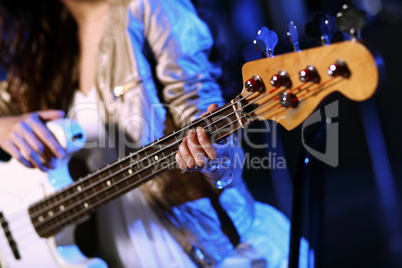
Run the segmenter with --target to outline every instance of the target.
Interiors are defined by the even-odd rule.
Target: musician
[[[188,0],[66,0],[26,1],[4,0],[1,9],[1,64],[8,69],[7,80],[1,83],[0,100],[0,147],[24,165],[45,171],[54,168],[54,159],[65,157],[66,153],[46,127],[46,122],[67,116],[75,119],[82,125],[88,135],[88,144],[106,145],[115,148],[120,157],[185,124],[223,104],[220,88],[216,81],[221,70],[207,59],[213,42],[207,27],[197,16],[195,9]],[[243,153],[232,136],[217,148],[204,130],[189,131],[179,148],[176,159],[182,173],[177,169],[168,172],[103,207],[96,213],[97,253],[112,267],[188,267],[214,265],[225,267],[239,266],[278,267],[286,264],[289,224],[287,219],[271,206],[254,201],[242,179],[242,169],[234,161],[236,155],[241,158]],[[229,157],[231,163],[223,168],[211,165],[206,159],[221,159]]]

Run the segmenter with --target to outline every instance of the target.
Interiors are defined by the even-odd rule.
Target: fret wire
[[[156,176],[163,171],[173,165],[177,165],[177,164],[174,160],[173,162],[169,164],[165,167],[161,169],[157,172],[149,174],[148,176],[139,181],[132,185],[129,185],[119,192],[114,193],[111,197],[112,198],[116,197],[114,195],[118,195],[122,192],[129,191],[133,186],[135,189],[137,184],[141,184],[146,180],[154,176]],[[62,227],[71,222],[76,221],[74,220],[82,217],[82,215],[78,214],[76,215],[70,216],[65,223],[61,223],[61,225],[59,221],[59,226],[55,227],[54,228],[54,224],[50,226],[52,227],[50,231],[54,230],[58,230],[58,228]],[[83,211],[77,211],[82,214],[83,213],[84,215],[88,213],[88,211],[91,211],[98,206],[102,204],[102,202],[96,202],[93,206],[93,208],[89,209],[88,208]],[[223,137],[225,136],[229,136],[235,131],[236,131],[242,127],[238,126],[234,131],[226,133]],[[232,122],[238,123],[238,121],[236,120]],[[168,156],[175,154],[173,153]],[[133,173],[133,175],[131,177],[135,175]],[[54,217],[52,221],[55,219]],[[44,231],[46,232],[46,228]]]
[[[98,182],[104,182],[102,181],[103,179],[101,175],[103,173],[99,173],[97,177],[98,178]],[[102,193],[104,193],[106,197],[110,197],[109,196],[108,190],[109,188],[108,186],[106,190],[101,192]],[[108,181],[107,179],[106,181]]]
[[[145,182],[144,181],[145,179],[152,175],[157,175],[155,174],[160,173],[161,170],[164,170],[162,169],[161,168],[159,172],[148,175],[147,177],[140,180],[134,184],[134,186],[139,183]],[[90,197],[85,199],[86,200],[80,200],[80,202],[82,202],[87,201],[87,200],[92,198],[91,195]],[[167,159],[167,157],[166,157],[157,162],[160,163],[162,161]],[[57,216],[50,219],[51,220],[55,218],[60,216],[61,215],[57,215]],[[167,166],[169,166],[175,163],[174,161]],[[172,153],[168,156],[171,156],[177,152],[173,152],[175,153]],[[112,195],[114,196],[115,194],[119,194],[119,191]],[[92,204],[92,208],[97,205]],[[133,185],[130,185],[130,187],[133,187]],[[108,178],[106,177],[101,180]],[[137,174],[133,174],[133,176],[135,175]],[[39,223],[42,224],[43,226],[43,223]],[[120,180],[119,184],[121,182]],[[49,221],[49,219],[46,220]],[[124,181],[123,179],[122,181]],[[110,199],[110,196],[109,197]]]
[[[119,164],[120,170],[123,170],[124,169],[122,165],[121,164],[120,162]],[[125,180],[127,184],[128,185],[129,185],[129,181],[127,180]],[[127,175],[124,175],[124,171],[123,174],[123,176],[125,176]]]
[[[96,188],[97,187],[91,187],[92,189],[92,194],[93,194],[97,193]],[[99,195],[96,195],[96,198],[98,202],[99,200]],[[101,188],[104,188],[102,187],[104,186],[100,185]]]
[[[108,180],[114,181],[113,182],[113,186],[115,186],[116,182],[115,183],[114,177],[127,170],[133,167],[133,165],[136,169],[136,173],[133,173],[133,175],[143,172],[143,170],[138,170],[136,166],[139,163],[144,160],[142,159],[132,164],[129,164],[126,168],[115,173],[110,173],[110,168],[106,171],[109,172],[109,176],[104,177],[104,178],[100,177],[100,180],[90,186],[88,189],[92,188]],[[52,209],[60,205],[57,201],[56,203],[52,203],[46,207],[47,208],[43,211],[35,211],[35,213],[31,213],[32,217],[36,217],[41,215],[39,214],[43,214]],[[80,192],[74,191],[74,192],[70,194],[67,200],[70,199],[70,200],[78,196]],[[167,147],[171,147],[175,145],[182,140],[172,143]],[[146,158],[152,157],[151,156],[153,155],[158,152],[156,152]],[[99,173],[98,177],[102,175],[103,173]],[[161,160],[161,161],[166,159],[166,157],[162,159]],[[153,165],[150,165],[145,168],[147,168]],[[141,180],[141,175],[139,175],[139,176]],[[74,186],[77,187],[77,185]]]
[[[117,165],[115,164],[111,164],[107,166],[108,168],[107,170],[106,167],[100,170],[104,172],[96,172],[98,177],[104,173],[106,171],[110,171],[110,167],[113,167]],[[113,181],[113,177],[111,176],[115,176],[122,172],[124,172],[124,170],[120,171],[115,173],[117,174],[110,174],[112,175],[104,178],[101,178],[100,181],[99,181],[94,184],[97,185],[101,182],[106,178],[110,178],[111,177]],[[136,162],[132,164],[128,165],[129,166],[124,169],[126,170],[132,167],[132,166],[136,167],[136,165],[140,163],[143,159],[141,159]],[[60,204],[57,204],[52,203],[50,204],[52,205],[47,205],[45,212],[50,209],[52,209],[48,207],[53,205],[52,204],[55,205],[52,207],[54,207]],[[70,193],[69,198],[68,196],[69,199],[74,198],[76,192],[74,193]],[[177,142],[173,142],[175,143],[172,143],[165,147],[171,147],[177,144]],[[87,180],[94,176],[93,175],[86,178],[85,179]],[[39,216],[32,213],[33,218],[34,217]],[[154,154],[147,156],[149,157],[153,156],[153,155],[158,152],[152,153]],[[50,196],[48,200],[50,200],[50,199],[55,196]],[[73,187],[69,187],[67,190],[71,189]],[[89,186],[91,187],[95,186],[93,185]],[[39,213],[39,214],[43,214],[43,212]],[[75,186],[76,187],[77,186],[73,184],[73,186]],[[181,140],[177,141],[180,142]],[[121,161],[118,162],[121,163]],[[105,169],[105,171],[102,170]],[[136,154],[131,154],[134,155]]]
[[[129,167],[134,167],[135,171],[135,173],[137,173],[141,181],[142,177],[140,174],[137,166],[138,162],[133,162],[133,164],[130,163]]]
[[[111,180],[113,181],[113,186],[115,186],[123,182],[124,182],[124,180],[120,180],[120,181],[116,183],[115,179],[114,181],[114,176],[123,173],[119,171],[117,174],[112,174],[103,178],[101,178],[99,182],[101,183],[106,181],[110,179]],[[140,170],[135,173],[131,174],[127,177],[132,177],[136,175],[140,175],[138,174],[144,171],[142,170]],[[73,198],[77,197],[81,194],[76,192],[75,191],[75,195],[72,197],[70,197],[70,200],[73,200]],[[106,193],[109,198],[109,192],[108,194],[109,189],[105,190],[107,191],[102,191],[96,193],[98,194],[102,194],[103,192],[107,192]],[[49,210],[55,208],[53,207],[57,207],[57,205],[50,208],[49,208],[41,213],[39,214],[44,214]],[[167,157],[157,162],[160,162],[166,159],[170,156],[177,152],[174,152]],[[141,182],[146,179],[144,177],[137,182]],[[58,215],[55,215],[55,218],[63,214],[58,212]],[[69,208],[72,209],[77,206],[74,204],[73,203],[73,207]],[[35,222],[39,224],[43,224],[45,222]],[[85,201],[80,199],[79,202]],[[35,217],[36,217],[41,215],[35,215]],[[119,191],[116,191],[116,193],[119,193]],[[46,220],[52,220],[50,219],[52,218],[48,219]],[[99,183],[96,184],[99,185]],[[100,173],[99,176],[101,175]]]
[[[177,135],[174,136],[174,137],[176,140],[177,142]],[[119,161],[119,165],[121,166],[121,161]],[[159,153],[159,151],[158,151],[153,154],[158,153]],[[202,122],[198,122],[201,123],[206,121],[200,121]],[[222,137],[223,136],[219,133],[221,136],[220,140]],[[227,115],[225,116],[227,117],[231,114]],[[237,120],[234,120],[234,122],[237,122]],[[224,136],[230,136],[228,135],[230,134],[226,135]],[[230,106],[226,107],[229,108],[230,108]],[[234,114],[234,112],[230,113],[233,114]],[[163,158],[163,159],[167,159],[165,158],[167,157]],[[239,129],[238,127],[236,130]],[[167,138],[163,139],[166,140],[166,139]],[[117,174],[119,174],[118,172]],[[98,175],[100,175],[99,173]],[[151,173],[150,175],[152,175]]]
[[[137,182],[136,183],[136,184],[141,183],[147,179],[152,176],[156,176],[156,174],[160,174],[159,173],[173,164],[178,164],[173,161],[173,162],[168,165],[168,166],[164,168],[159,170],[158,172],[147,175],[146,177]],[[219,133],[221,137],[218,139],[222,139],[226,136],[229,136],[235,131],[241,128],[240,126],[233,131],[227,133],[222,136],[221,133]],[[197,125],[194,123],[184,128],[184,130],[186,130],[191,127]],[[170,144],[169,147],[170,147],[177,143],[177,135],[173,135],[176,141],[174,144]],[[229,114],[226,115],[227,118],[231,115],[235,114],[238,110],[237,111],[233,111]],[[150,147],[154,145],[155,144],[150,144],[150,146],[147,146],[142,149],[144,151]],[[226,108],[227,109],[232,107],[228,104],[225,108],[219,112],[223,112]],[[171,134],[170,136],[164,137],[163,140],[168,140],[166,139],[171,138]],[[197,121],[197,124],[207,121],[205,120],[201,121]],[[115,162],[121,164],[121,159]],[[97,175],[101,175],[103,170],[100,170],[99,174]],[[237,119],[232,121],[233,122],[238,123]],[[159,153],[161,151],[157,151],[152,155]],[[115,194],[119,194],[118,190],[117,192],[113,194],[113,198]],[[71,209],[75,209],[75,207],[71,207],[69,211],[70,213]],[[253,103],[253,102],[246,105],[244,106],[246,107],[251,104]],[[53,217],[50,221],[54,221],[55,217]],[[113,175],[117,175],[121,173],[122,172],[116,172],[118,173]],[[215,114],[211,114],[207,117],[213,117],[211,116]],[[222,121],[221,117],[217,122]],[[89,176],[88,179],[90,179],[94,176]],[[41,207],[43,203],[41,203],[40,209],[44,209]],[[45,203],[44,204],[49,207],[50,206]],[[258,110],[258,108],[254,110],[254,111]],[[162,158],[165,160],[166,158],[167,157]],[[49,222],[48,218],[46,222]],[[230,123],[225,126],[232,124]],[[216,124],[216,122],[215,122],[212,124]],[[179,142],[182,140],[180,138]],[[102,179],[102,180],[106,178],[107,177],[103,178]],[[56,199],[57,201],[57,195],[56,197],[55,195]],[[174,134],[176,134],[175,131]],[[90,187],[93,188],[93,187],[94,186]],[[50,201],[50,200],[51,199],[47,200]]]
[[[228,104],[219,109],[215,110],[203,117],[202,118],[204,121],[215,115],[228,109],[232,108],[232,106]],[[153,143],[152,143],[147,146],[145,146],[137,152],[129,155],[110,164],[116,164],[124,161],[131,156],[145,150],[149,147],[153,145]],[[93,177],[97,176],[103,172],[105,168],[103,168],[81,179],[84,179],[82,180],[90,179]],[[162,138],[160,139],[163,141],[169,139],[172,135],[177,141],[177,136],[175,131],[173,131],[173,133]],[[193,123],[185,127],[183,130],[186,130],[191,127],[199,123],[200,122],[196,119]],[[41,206],[43,205],[43,201],[39,201],[31,205],[32,208],[40,204]],[[67,186],[61,191],[66,191],[74,186],[74,184]],[[252,95],[254,93],[249,93],[249,94],[245,96],[240,98],[240,100],[243,100],[248,97]],[[229,116],[235,113],[235,111],[234,111],[228,115],[226,116]],[[260,98],[268,94],[268,93],[258,97]],[[251,103],[246,105],[244,106],[246,107],[254,102]],[[42,211],[45,208],[41,207]],[[239,111],[238,109],[236,112]],[[51,198],[53,197],[48,197]]]
[[[107,178],[106,182],[109,178],[111,178],[109,179],[113,181],[112,184],[113,188],[117,191],[115,192],[119,192],[118,183],[116,183],[116,178],[115,178],[120,172],[116,173],[118,174],[113,174],[111,171],[110,165],[109,168],[107,170],[108,175],[104,178],[103,179],[103,180]],[[108,188],[109,192],[111,189],[112,188]],[[93,187],[92,185],[91,187]]]
[[[232,105],[229,103],[209,113],[205,116],[201,117],[194,121],[190,124],[182,128],[179,134],[181,134],[186,130],[191,128],[200,123],[200,118],[201,120],[206,121],[210,118],[226,110],[233,110]],[[172,133],[161,138],[161,142],[174,136],[176,140],[177,138],[177,131],[173,131]],[[156,142],[153,142],[145,146],[138,151],[133,154],[136,154],[141,152],[144,150],[149,149],[147,148],[151,146]],[[253,94],[253,92],[245,96],[240,98],[240,102]],[[123,157],[124,158],[117,160],[120,161],[120,160],[125,161],[131,155],[127,155],[129,156]],[[233,111],[228,115],[230,116],[241,110],[235,110],[237,111]],[[264,94],[257,99],[259,99],[269,94],[270,93],[265,93],[267,94]],[[244,106],[245,107],[255,102],[252,102]]]
[[[43,231],[42,229],[42,233],[44,232],[45,236],[49,231],[52,235],[55,232],[52,230],[59,230],[59,228],[64,226],[70,223],[75,221],[75,220],[80,218],[88,213],[88,211],[84,211],[80,210],[82,211],[77,211],[82,214],[74,214],[68,218],[64,218],[63,221],[58,221],[58,225],[54,224],[48,226]],[[172,162],[167,166],[160,170],[159,172],[148,175],[144,180],[136,182],[135,184],[128,187],[124,189],[129,191],[131,187],[135,187],[133,189],[137,187],[137,183],[138,184],[142,185],[142,182],[147,179],[151,178],[152,176],[156,176],[160,173],[166,169],[170,168],[171,165],[177,165],[177,163],[176,162]],[[115,196],[121,194],[117,192],[110,196],[112,200]],[[95,208],[98,206],[102,205],[102,202],[97,202],[93,207]],[[93,208],[88,210],[90,211],[94,210],[93,209]],[[50,230],[46,230],[49,228],[50,226]],[[52,220],[55,219],[54,217]]]
[[[84,197],[84,198],[88,197],[88,194],[86,190],[84,190],[83,189],[82,194]],[[88,205],[88,202],[84,202],[83,205],[84,207],[89,206],[90,206],[90,202]]]
[[[53,223],[52,228],[51,230],[56,230],[61,227],[73,221],[78,217],[79,219],[82,215],[81,214],[85,215],[89,212],[94,210],[99,204],[102,204],[102,202],[96,202],[90,209],[88,208],[83,211],[82,212],[82,208],[73,214],[72,217],[70,214],[69,218],[65,219],[60,224],[60,220],[59,222],[59,226],[55,227]],[[171,163],[167,166],[159,170],[158,172],[150,174],[145,178],[142,180],[137,182],[133,185],[130,185],[130,187],[124,187],[126,188],[122,190],[124,191],[128,191],[133,187],[135,188],[137,184],[141,184],[147,179],[160,173],[165,169],[169,168],[169,166],[176,164],[177,166],[177,163],[173,161],[172,163]],[[111,195],[110,198],[114,198],[115,196],[120,194],[121,193],[117,192]],[[47,227],[44,231],[42,227],[42,233],[45,232],[49,232],[45,230],[49,228]],[[55,219],[54,217],[52,220]]]
[[[218,128],[218,127],[216,123],[214,124],[215,128],[215,132]]]
[[[231,105],[226,105],[213,111],[205,116],[198,119],[194,121],[190,124],[185,126],[178,132],[179,131],[174,131],[170,134],[165,136],[160,139],[160,143],[168,139],[174,137],[177,141],[177,134],[181,135],[181,134],[200,123],[201,122],[205,121],[211,117],[215,115],[231,108]],[[156,143],[154,142],[151,143],[145,146],[133,154],[138,154],[148,149]],[[117,161],[124,161],[131,155],[127,155],[129,156],[124,157]],[[243,99],[250,95],[252,94],[246,95]],[[202,121],[199,120],[202,119]]]
[[[120,171],[118,172],[115,173],[117,174],[109,174],[111,175],[104,178],[100,177],[100,180],[95,183],[95,185],[98,185],[100,183],[101,183],[110,178],[114,181],[112,177],[117,175],[122,172]],[[40,216],[38,215],[41,214],[45,213],[49,210],[61,204],[56,203],[56,204],[53,203],[54,207],[53,205],[50,209],[49,206],[50,205],[48,205],[46,210],[36,214],[32,213],[32,217]],[[177,135],[175,135],[176,141],[172,143],[165,147],[171,147],[175,145],[177,145],[177,143],[182,141],[182,139],[178,140],[177,139]],[[69,199],[71,199],[75,197],[77,195],[76,192],[74,193],[70,193]],[[133,164],[128,166],[129,169],[130,168],[133,166],[134,166],[140,162],[141,160]],[[160,152],[158,151],[148,156],[153,156],[154,154]],[[100,173],[99,172],[98,177],[104,173]],[[106,171],[109,171],[110,173],[110,168]],[[92,187],[94,187],[94,185],[89,186]],[[108,167],[112,166],[113,165],[109,165]],[[142,170],[139,171],[140,172],[142,172]],[[121,162],[120,160],[119,165]],[[137,169],[137,174],[138,172],[138,170]],[[127,166],[126,168],[124,169],[127,169]],[[238,120],[234,121],[235,122]],[[167,158],[162,158],[165,159]]]
[[[96,187],[90,187],[93,189],[93,193],[91,194],[97,193]],[[91,183],[88,187],[94,182],[95,177],[91,178]],[[100,188],[103,189],[104,185],[103,186],[101,183]],[[97,194],[97,198],[99,201],[99,197]]]
[[[156,176],[156,174],[158,174],[162,171],[167,168],[167,167],[164,168],[160,169],[158,172],[149,174],[146,178],[143,179],[138,181],[132,185],[129,185],[121,190],[113,194],[111,198],[113,198],[116,194],[118,195],[126,190],[130,190],[131,187],[134,187],[133,190],[137,184],[141,184],[147,179],[152,176]],[[96,202],[96,204],[93,204],[91,209],[87,208],[82,212],[80,212],[85,214],[84,215],[89,211],[92,211],[99,203],[100,202]],[[174,160],[172,163],[168,164],[168,168],[170,166],[173,164],[177,164]],[[236,131],[242,127],[238,126],[234,131]],[[230,136],[233,132],[233,130],[230,134],[230,132],[225,135]],[[87,198],[88,199],[82,200],[80,200],[81,202],[86,201],[89,199]],[[169,155],[169,156],[173,155],[175,152]],[[237,123],[239,123],[236,121],[231,121]],[[74,218],[78,216],[73,216]],[[133,173],[133,175],[131,177],[135,175]],[[55,218],[56,218],[55,216],[52,220]],[[121,183],[122,181],[118,182]],[[90,200],[91,198],[91,197],[89,198]],[[163,160],[159,161],[160,162]],[[68,219],[67,222],[69,221]],[[82,207],[81,210],[82,211]]]

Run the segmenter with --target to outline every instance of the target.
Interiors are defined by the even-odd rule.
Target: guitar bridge
[[[19,252],[17,244],[14,239],[12,235],[10,228],[9,230],[9,226],[8,222],[4,216],[4,215],[0,210],[0,224],[2,228],[4,233],[15,259],[20,260],[21,258],[20,252]]]

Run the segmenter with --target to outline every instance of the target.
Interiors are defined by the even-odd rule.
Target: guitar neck
[[[33,224],[40,237],[48,237],[54,235],[67,225],[76,221],[115,199],[138,187],[162,173],[177,166],[175,159],[175,155],[181,142],[189,130],[202,127],[209,132],[213,141],[218,142],[226,138],[236,131],[241,128],[238,117],[231,104],[227,104],[202,118],[196,120],[179,130],[172,133],[145,146],[136,152],[114,162],[82,178],[60,191],[34,204],[29,207],[29,213]]]
[[[325,47],[320,47],[246,63],[243,67],[243,78],[249,78],[245,82],[245,86],[241,94],[230,103],[195,121],[185,127],[146,146],[137,152],[104,167],[43,200],[32,205],[29,209],[31,220],[38,234],[43,237],[48,237],[55,234],[65,226],[94,211],[98,208],[150,180],[160,173],[172,168],[176,167],[175,155],[182,140],[190,129],[202,127],[211,134],[211,140],[219,142],[252,121],[273,120],[290,130],[301,124],[329,94],[338,91],[351,100],[360,101],[366,100],[374,93],[378,83],[378,70],[372,55],[363,45],[357,42],[344,42]],[[300,73],[311,73],[301,80]],[[274,89],[269,81],[273,81]]]

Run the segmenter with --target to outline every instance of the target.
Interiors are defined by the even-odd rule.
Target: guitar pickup
[[[0,224],[4,232],[6,238],[13,254],[15,258],[15,259],[20,260],[21,258],[20,251],[19,253],[18,247],[16,242],[13,238],[9,225],[3,213],[0,210]]]

